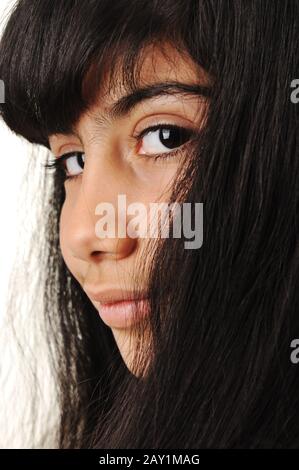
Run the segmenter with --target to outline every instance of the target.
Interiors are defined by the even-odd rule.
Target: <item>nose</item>
[[[130,256],[136,248],[138,242],[136,238],[129,237],[126,230],[118,231],[119,220],[117,216],[120,216],[125,228],[128,221],[125,213],[119,211],[118,202],[118,194],[128,194],[128,181],[116,167],[108,163],[99,165],[98,161],[85,166],[79,182],[69,182],[70,186],[66,194],[66,198],[61,219],[61,242],[72,257],[90,263],[97,263],[104,259],[119,260]],[[97,224],[101,218],[98,209],[99,205],[108,206],[115,211],[115,234],[106,232],[106,236],[97,230]]]

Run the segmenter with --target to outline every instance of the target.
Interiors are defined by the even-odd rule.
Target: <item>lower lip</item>
[[[131,326],[136,323],[149,314],[150,309],[149,307],[149,303],[147,299],[121,301],[113,303],[100,304],[100,307],[98,308],[99,314],[101,318],[109,327],[118,328],[127,328]]]

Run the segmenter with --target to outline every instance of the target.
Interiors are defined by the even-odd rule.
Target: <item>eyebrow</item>
[[[205,98],[210,98],[212,87],[195,84],[185,83],[177,81],[169,81],[167,82],[163,82],[151,84],[143,87],[137,88],[125,95],[120,97],[105,113],[107,118],[113,120],[126,116],[140,103],[153,98],[165,95],[174,95],[178,94],[183,95],[188,95],[201,96]],[[101,115],[95,118],[95,121],[100,123],[102,119]],[[78,136],[76,129],[73,129],[73,134]]]

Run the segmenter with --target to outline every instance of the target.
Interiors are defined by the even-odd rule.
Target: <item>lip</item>
[[[98,290],[86,287],[84,289],[89,298],[95,303],[101,318],[110,328],[127,328],[136,323],[149,314],[150,310],[149,301],[144,292],[125,291],[118,288],[112,289]]]
[[[143,299],[147,296],[145,292],[136,292],[128,290],[124,290],[119,288],[112,288],[99,290],[96,286],[92,287],[93,286],[84,286],[84,290],[90,299],[96,302],[100,302],[102,304],[107,304],[137,299]]]

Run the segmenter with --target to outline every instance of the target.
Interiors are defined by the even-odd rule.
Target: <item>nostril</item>
[[[94,260],[100,259],[101,256],[103,252],[99,250],[94,250],[96,251],[92,251],[90,255],[90,257]]]

